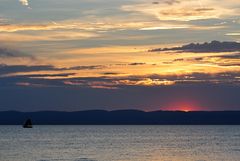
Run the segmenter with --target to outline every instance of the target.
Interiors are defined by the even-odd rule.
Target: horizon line
[[[28,111],[12,110],[8,110],[0,111],[0,113],[3,112],[13,112],[26,113],[30,113],[47,112],[63,112],[67,113],[82,112],[101,111],[106,112],[111,112],[124,111],[128,111],[143,112],[147,113],[156,112],[182,112],[186,113],[199,112],[240,112],[240,110],[151,110],[149,111],[145,110],[131,109],[121,109],[113,110],[97,109],[93,109],[91,110],[82,110],[70,111],[54,110],[44,110],[32,111]]]

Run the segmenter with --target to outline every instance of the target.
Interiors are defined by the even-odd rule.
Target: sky
[[[240,110],[240,0],[120,0],[40,0],[0,0],[0,111],[12,110],[25,111],[47,111],[51,110],[66,111],[73,111],[99,109],[108,110],[135,109],[148,111],[157,110],[174,110],[193,111],[204,110],[208,111],[217,110]]]

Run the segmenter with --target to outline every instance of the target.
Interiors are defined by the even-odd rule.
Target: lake
[[[20,126],[0,126],[0,161],[240,161],[240,126],[35,126],[31,129],[24,129]]]

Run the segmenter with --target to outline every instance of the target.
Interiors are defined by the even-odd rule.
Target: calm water
[[[240,126],[36,126],[32,129],[24,129],[19,126],[0,126],[0,160],[3,161],[240,161]]]

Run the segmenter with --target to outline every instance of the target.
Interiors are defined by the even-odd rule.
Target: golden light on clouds
[[[28,0],[19,0],[22,5],[27,6],[29,5]]]
[[[67,72],[75,73],[71,75],[55,77],[51,76],[43,76],[42,78],[49,79],[87,77],[125,77],[134,75],[145,76],[157,74],[158,75],[181,75],[195,73],[206,73],[214,74],[224,72],[231,72],[240,71],[238,58],[228,58],[223,56],[231,55],[235,52],[200,52],[168,51],[148,52],[153,48],[167,48],[180,45],[189,44],[193,42],[208,42],[214,39],[221,41],[221,39],[232,39],[236,40],[240,34],[237,24],[239,23],[237,8],[239,2],[232,0],[228,1],[224,0],[219,1],[215,0],[183,0],[181,1],[169,0],[151,2],[147,0],[143,0],[109,6],[110,10],[103,6],[94,10],[82,10],[78,13],[75,8],[67,7],[63,6],[53,12],[51,8],[38,8],[38,10],[27,10],[22,7],[17,12],[26,14],[26,20],[16,14],[12,17],[0,17],[0,41],[2,45],[0,48],[15,48],[25,54],[18,53],[12,56],[8,53],[0,54],[0,63],[8,65],[50,65],[60,68],[70,68],[76,66],[82,66],[101,65],[105,68],[73,70],[66,69],[61,71],[20,71],[11,73],[9,76],[30,74],[63,74]],[[114,83],[129,85],[159,86],[164,85],[175,85],[175,81],[161,79],[146,78],[139,80],[134,80],[122,79]],[[19,0],[25,6],[29,6],[29,1],[25,0]],[[92,87],[101,88],[102,84],[95,83]],[[31,1],[35,6],[39,5],[37,2]],[[58,16],[67,12],[66,16]],[[31,55],[31,57],[24,56],[24,54]],[[93,1],[90,6],[95,4]],[[115,14],[111,14],[113,10]],[[49,17],[45,15],[49,13]]]
[[[175,83],[174,81],[164,80],[155,79],[145,78],[145,79],[133,81],[134,80],[121,80],[117,82],[117,84],[128,85],[135,85],[150,86],[165,86],[174,85]]]
[[[142,13],[146,15],[151,15],[156,17],[157,19],[162,20],[167,20],[186,21],[195,20],[206,19],[219,18],[223,16],[230,16],[234,14],[234,10],[228,8],[223,5],[226,3],[222,3],[214,0],[213,1],[207,0],[200,0],[202,1],[194,0],[185,0],[181,1],[177,1],[177,4],[167,3],[161,2],[154,4],[147,1],[144,3],[137,4],[131,5],[126,5],[121,8],[125,11]]]
[[[0,33],[0,41],[14,42],[24,42],[43,41],[61,41],[74,40],[78,40],[91,38],[95,38],[100,36],[100,34],[90,32],[80,31],[76,32],[70,31],[61,31],[43,32],[42,30],[42,32],[36,35],[32,34],[28,34],[12,33]]]
[[[227,33],[226,36],[240,36],[240,31],[239,33],[235,32],[237,33]]]

